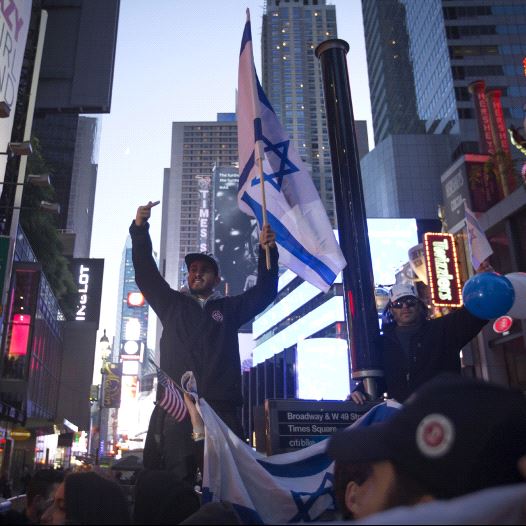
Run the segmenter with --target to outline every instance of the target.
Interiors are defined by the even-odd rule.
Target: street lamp
[[[5,181],[2,183],[3,185],[22,186],[29,184],[32,186],[43,188],[52,188],[52,186],[49,173],[45,173],[43,174],[28,174],[25,181],[21,183],[8,181]]]
[[[99,430],[98,435],[98,444],[95,455],[95,464],[99,465],[100,451],[102,443],[102,411],[104,407],[103,401],[104,395],[104,382],[106,374],[106,366],[109,361],[111,361],[111,357],[112,347],[106,333],[106,329],[104,329],[103,334],[99,341],[99,349],[102,362],[101,373],[101,382],[99,388],[99,405],[98,426]]]
[[[31,141],[24,141],[22,142],[12,142],[8,143],[7,150],[6,152],[0,152],[0,155],[8,155],[27,156],[31,154],[33,150],[32,148]]]
[[[11,108],[9,104],[5,101],[0,101],[0,118],[6,118],[10,116]]]
[[[101,352],[101,355],[103,362],[107,362],[110,356],[112,349],[112,347],[106,334],[106,329],[104,329],[103,334],[99,341],[99,348]]]
[[[60,204],[42,200],[38,205],[38,209],[55,214],[60,214]],[[23,210],[36,210],[37,207],[25,206],[12,206],[14,207],[4,205],[0,205],[0,209]]]

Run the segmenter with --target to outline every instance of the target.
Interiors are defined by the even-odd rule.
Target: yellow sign
[[[13,428],[15,429],[11,430],[9,434],[12,439],[16,441],[20,441],[27,440],[32,437],[31,436],[31,432],[28,430],[24,428]]]

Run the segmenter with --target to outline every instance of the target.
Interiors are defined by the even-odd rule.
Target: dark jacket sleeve
[[[488,322],[489,320],[482,319],[477,317],[472,314],[464,306],[441,318],[437,318],[437,322],[442,323],[442,330],[446,340],[445,349],[450,349],[458,358],[458,352],[476,336]]]
[[[149,232],[149,224],[145,223],[139,227],[133,221],[129,230],[132,242],[132,259],[135,272],[135,281],[148,303],[159,317],[163,321],[168,306],[177,293],[173,291],[161,275],[156,264],[152,254],[152,244]]]
[[[239,325],[242,325],[264,310],[277,296],[278,274],[278,249],[275,247],[270,249],[270,259],[271,263],[269,271],[266,267],[266,258],[264,249],[259,246],[258,271],[257,282],[254,286],[242,294],[233,297]]]

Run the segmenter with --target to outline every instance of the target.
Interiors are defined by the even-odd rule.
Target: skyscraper
[[[314,54],[314,50],[318,44],[325,40],[337,37],[336,12],[334,5],[327,5],[325,0],[304,0],[300,2],[289,0],[267,0],[263,17],[262,32],[262,82],[264,90],[281,122],[290,135],[293,142],[303,160],[311,167],[313,179],[333,225],[336,221],[334,206],[332,175],[320,66]]]
[[[214,166],[229,167],[237,167],[238,160],[237,139],[237,126],[234,114],[218,114],[218,121],[188,122],[174,122],[172,128],[172,143],[171,166],[165,170],[163,187],[161,244],[160,249],[160,271],[171,287],[177,289],[183,284],[186,270],[184,263],[184,257],[187,252],[213,251],[211,220],[212,191],[211,180]]]

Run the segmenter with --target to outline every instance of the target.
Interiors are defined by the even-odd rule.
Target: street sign
[[[265,399],[265,430],[266,454],[271,455],[300,449],[307,447],[327,438],[334,433],[351,425],[377,404],[370,402],[360,405],[350,401],[322,401],[287,399]]]
[[[512,317],[508,316],[502,316],[495,320],[493,324],[493,330],[497,333],[502,334],[508,332],[511,327],[513,323],[513,321]]]

